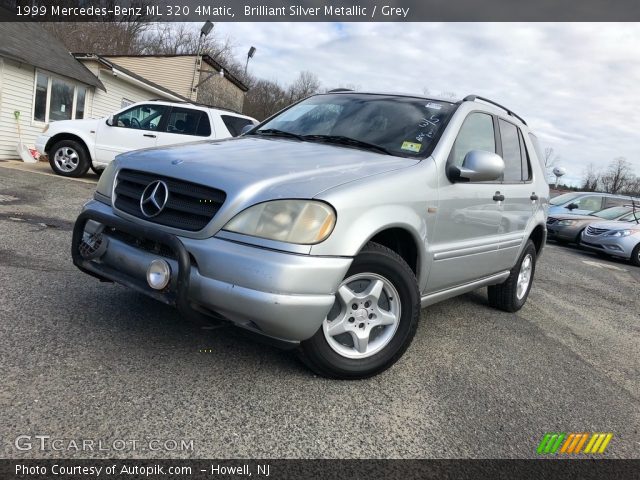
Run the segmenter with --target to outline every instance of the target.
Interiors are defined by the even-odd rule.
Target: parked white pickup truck
[[[62,176],[75,177],[83,176],[90,168],[98,174],[120,153],[151,147],[171,145],[209,139],[219,139],[238,136],[245,126],[258,124],[256,119],[233,112],[190,103],[181,103],[153,100],[130,105],[107,118],[97,119],[58,121],[47,125],[36,141],[36,149],[42,154],[48,155],[50,165],[54,172]]]

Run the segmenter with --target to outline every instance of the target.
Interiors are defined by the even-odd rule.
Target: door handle
[[[154,134],[143,134],[144,137],[152,138],[156,138],[156,135]]]
[[[534,193],[536,192],[533,192],[530,197],[530,200],[535,201],[536,201],[540,198]]]
[[[505,197],[499,191],[494,194],[493,199],[495,201],[504,201]]]

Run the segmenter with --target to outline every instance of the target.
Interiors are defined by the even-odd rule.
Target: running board
[[[511,271],[506,271],[477,280],[473,282],[454,287],[450,289],[438,291],[421,297],[421,306],[422,308],[459,295],[487,285],[493,285],[501,283],[509,277]]]

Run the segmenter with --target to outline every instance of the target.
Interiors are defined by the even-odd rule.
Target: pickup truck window
[[[403,157],[424,157],[429,153],[434,141],[438,138],[440,131],[455,107],[452,103],[412,97],[366,94],[348,94],[340,93],[313,96],[293,106],[265,123],[254,135],[278,135],[303,141],[330,143],[349,147],[366,149]]]

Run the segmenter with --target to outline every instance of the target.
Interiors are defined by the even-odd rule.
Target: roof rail
[[[235,110],[226,107],[222,107],[218,106],[195,102],[186,100],[179,101],[175,100],[171,100],[160,98],[154,98],[145,101],[160,101],[164,102],[182,104],[186,104],[203,107],[208,108],[213,108],[234,113],[241,115],[245,115],[244,114]]]
[[[527,125],[526,121],[521,117],[509,109],[498,103],[487,98],[476,95],[467,95],[463,100],[463,102],[468,101],[472,101],[479,100],[496,106],[506,111],[508,115],[512,116],[518,119],[525,125]]]
[[[336,88],[331,90],[330,90],[326,93],[332,93],[347,92],[351,92],[355,91],[353,89],[345,88]]]

